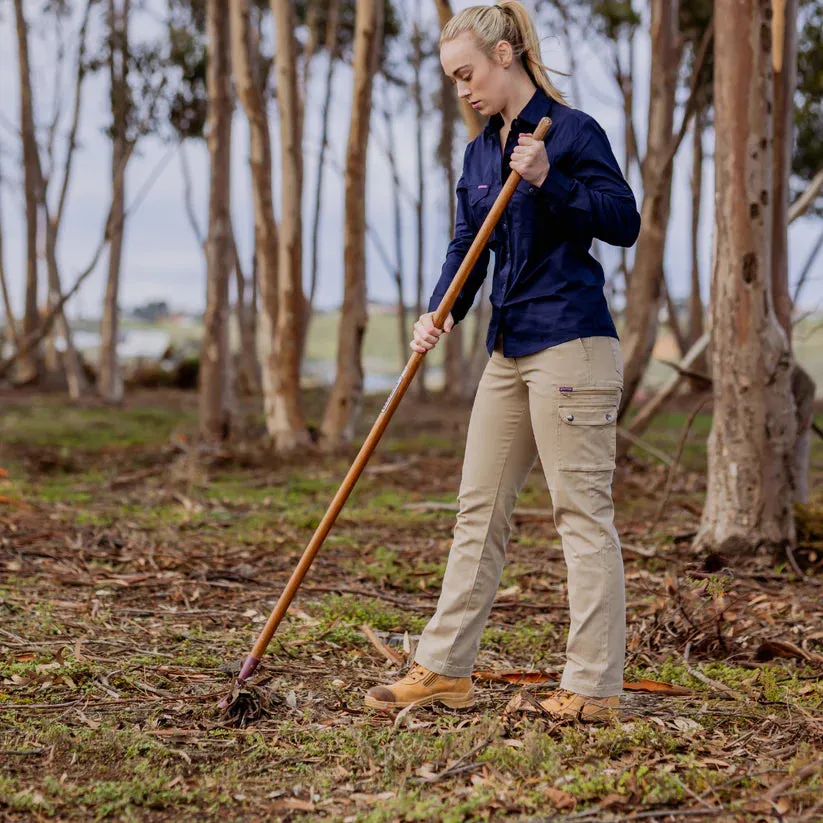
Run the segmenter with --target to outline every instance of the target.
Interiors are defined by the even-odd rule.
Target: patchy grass
[[[625,689],[620,722],[602,728],[559,723],[531,714],[504,715],[503,709],[520,687],[504,681],[478,681],[479,703],[469,712],[420,707],[395,727],[394,717],[363,708],[362,695],[371,684],[395,680],[404,670],[373,645],[363,626],[400,655],[412,650],[436,606],[454,525],[454,511],[410,508],[421,500],[455,504],[468,409],[405,403],[314,562],[269,648],[256,682],[268,702],[268,714],[238,729],[215,706],[231,685],[230,669],[246,656],[350,464],[351,455],[279,461],[252,443],[218,457],[192,456],[169,444],[175,434],[192,434],[192,398],[166,393],[122,409],[64,407],[56,398],[33,398],[32,413],[10,401],[0,414],[0,433],[10,445],[0,513],[0,818],[11,820],[217,820],[466,821],[500,819],[622,820],[641,810],[662,820],[709,810],[713,820],[801,819],[820,818],[823,685],[820,676],[819,519],[823,448],[815,441],[812,462],[814,499],[800,511],[804,581],[781,559],[757,556],[730,569],[709,567],[688,548],[703,496],[707,417],[697,417],[664,517],[650,528],[667,475],[640,451],[615,474],[615,499],[626,573],[628,610],[627,682],[657,681],[689,688],[690,697],[671,697]],[[476,670],[539,670],[552,679],[562,672],[568,628],[565,569],[548,493],[538,465],[521,493],[512,534],[499,592],[483,632]],[[687,413],[673,411],[657,419],[646,438],[672,454]],[[365,428],[383,403],[370,397]],[[530,687],[537,694],[552,687],[551,680]]]

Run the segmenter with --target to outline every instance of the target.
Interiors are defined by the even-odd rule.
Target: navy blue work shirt
[[[543,115],[552,118],[552,125],[544,141],[551,169],[540,188],[521,180],[451,310],[455,324],[465,317],[486,275],[491,251],[496,254],[490,301],[493,306],[485,345],[491,357],[499,331],[502,335],[503,353],[506,357],[524,356],[578,337],[595,336],[618,337],[605,297],[603,266],[588,252],[594,237],[616,246],[632,247],[639,235],[640,219],[634,196],[619,167],[604,130],[591,116],[553,100],[539,87],[511,125],[504,153],[498,135],[503,125],[502,115],[496,114],[465,150],[462,174],[456,186],[457,202],[454,236],[449,243],[441,274],[429,302],[428,311],[436,310],[510,172],[509,162],[520,133],[533,133]]]

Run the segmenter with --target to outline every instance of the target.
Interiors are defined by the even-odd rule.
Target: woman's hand
[[[415,352],[424,353],[433,348],[438,341],[440,336],[443,332],[449,333],[455,324],[451,313],[449,313],[442,330],[435,327],[433,323],[433,312],[428,312],[421,315],[414,325],[413,330],[413,339],[409,345]]]
[[[535,186],[540,187],[546,179],[550,166],[544,143],[533,138],[530,133],[523,133],[519,135],[518,144],[513,150],[510,163],[510,168],[519,173],[522,178]]]

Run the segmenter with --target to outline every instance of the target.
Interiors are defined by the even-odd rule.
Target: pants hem
[[[607,683],[594,687],[587,683],[582,681],[577,681],[572,678],[561,678],[560,687],[584,696],[600,698],[618,695],[622,695],[622,682],[610,684]]]
[[[473,667],[462,667],[451,664],[447,665],[442,662],[429,657],[424,653],[419,655],[416,654],[414,661],[437,673],[447,677],[468,677],[472,675]]]

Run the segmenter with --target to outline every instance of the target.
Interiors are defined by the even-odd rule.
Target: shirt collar
[[[541,118],[550,114],[552,106],[552,99],[538,86],[529,101],[516,118],[521,123],[530,125],[536,128]],[[499,132],[503,125],[503,118],[499,112],[490,117],[484,129],[487,134],[493,135]]]

